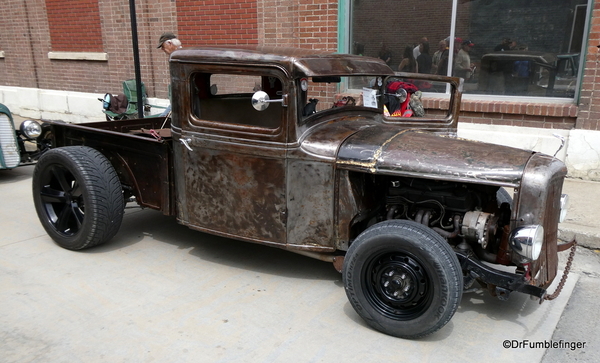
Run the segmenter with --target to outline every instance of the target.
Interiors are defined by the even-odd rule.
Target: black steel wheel
[[[107,242],[117,233],[122,221],[124,209],[124,200],[118,175],[106,157],[96,150],[85,146],[72,146],[52,149],[43,154],[36,165],[33,175],[33,195],[36,211],[42,225],[54,241],[62,247],[73,250],[83,249]]]
[[[430,334],[438,330],[448,323],[454,314],[462,297],[463,277],[459,262],[454,252],[444,239],[431,229],[415,222],[402,220],[389,220],[370,227],[357,237],[348,250],[343,267],[343,276],[346,293],[353,308],[371,327],[390,335],[405,338],[419,338]]]

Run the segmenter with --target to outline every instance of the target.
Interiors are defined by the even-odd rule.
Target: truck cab
[[[436,118],[391,118],[383,121],[384,92],[380,91],[384,80],[389,83],[399,78],[384,64],[369,58],[346,55],[315,55],[313,51],[296,50],[291,57],[289,50],[273,49],[228,51],[221,49],[193,49],[179,51],[171,57],[172,90],[179,96],[173,99],[172,135],[183,147],[174,147],[178,216],[182,223],[204,231],[227,235],[233,234],[251,241],[288,246],[304,251],[334,252],[340,243],[335,229],[335,186],[340,167],[336,154],[345,139],[361,129],[383,126],[388,121],[393,130],[417,127],[448,134],[456,132],[456,114],[458,107]],[[264,109],[253,108],[252,97],[258,91],[263,92]],[[343,97],[355,99],[354,104],[334,107]],[[458,79],[453,84],[455,90],[453,100],[460,99]],[[362,94],[375,98],[374,102],[366,103]],[[223,209],[226,213],[213,213]]]

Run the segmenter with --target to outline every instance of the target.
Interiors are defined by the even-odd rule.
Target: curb
[[[575,237],[576,237],[578,245],[584,247],[592,249],[600,249],[600,228],[585,226],[569,223],[561,223],[559,226],[558,237],[560,240],[567,241],[571,241]]]

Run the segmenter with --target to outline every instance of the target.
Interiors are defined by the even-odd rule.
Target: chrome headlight
[[[563,223],[566,218],[567,211],[569,204],[569,198],[567,194],[562,194],[560,200],[560,210],[559,223]]]
[[[30,120],[26,120],[21,123],[20,130],[22,132],[20,133],[29,139],[35,139],[41,135],[42,131],[41,125],[38,122]]]
[[[544,228],[540,225],[530,225],[519,227],[513,230],[510,235],[509,240],[513,248],[518,254],[531,260],[537,260],[541,252],[544,236]]]

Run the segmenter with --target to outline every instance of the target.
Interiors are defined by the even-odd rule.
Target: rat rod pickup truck
[[[284,249],[332,263],[342,273],[347,297],[358,314],[373,328],[397,337],[416,338],[431,334],[445,325],[455,313],[464,291],[480,288],[505,301],[511,292],[527,293],[541,302],[558,271],[558,252],[574,246],[575,242],[557,245],[558,222],[565,214],[567,197],[560,193],[567,170],[561,161],[549,155],[456,138],[456,132],[462,89],[462,79],[441,76],[394,73],[382,60],[366,57],[287,48],[193,48],[176,51],[171,57],[172,117],[75,124],[51,123],[53,148],[42,155],[34,169],[33,194],[38,217],[49,235],[63,248],[79,250],[107,242],[116,235],[122,221],[125,203],[132,202],[177,218],[178,222],[195,230]]]

